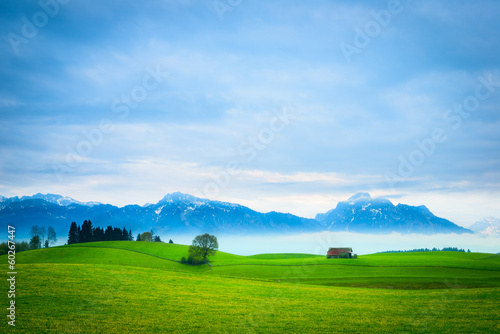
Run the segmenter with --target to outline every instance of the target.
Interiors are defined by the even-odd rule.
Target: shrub
[[[207,261],[202,260],[204,259],[200,257],[191,256],[193,255],[191,253],[186,260],[186,257],[182,257],[180,262],[184,264],[193,265],[200,265],[208,263],[208,259]]]

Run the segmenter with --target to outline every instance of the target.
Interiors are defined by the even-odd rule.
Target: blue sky
[[[394,202],[428,206],[434,213],[466,227],[485,216],[500,216],[500,29],[498,1],[226,1],[102,1],[98,2],[45,0],[45,11],[37,1],[1,1],[0,6],[0,153],[0,195],[9,196],[53,192],[84,201],[94,200],[119,205],[154,202],[174,191],[243,204],[260,211],[277,210],[310,217],[330,209],[356,192],[365,191],[375,196],[388,196]]]

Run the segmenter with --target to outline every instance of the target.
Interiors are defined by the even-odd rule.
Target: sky
[[[156,203],[166,194],[178,191],[205,198],[238,203],[263,212],[275,210],[313,218],[316,214],[328,211],[357,192],[369,192],[373,197],[385,196],[396,204],[425,205],[435,214],[466,227],[486,216],[500,217],[500,2],[492,0],[466,1],[371,1],[227,0],[99,1],[57,0],[27,1],[3,0],[0,5],[0,195],[7,197],[51,192],[84,201],[97,201],[116,205]]]

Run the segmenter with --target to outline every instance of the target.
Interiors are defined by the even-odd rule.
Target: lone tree
[[[218,249],[218,243],[216,237],[207,233],[196,236],[191,245],[189,249],[189,256],[197,262],[196,260],[202,259],[203,264],[208,262],[207,257],[211,255],[215,255]]]

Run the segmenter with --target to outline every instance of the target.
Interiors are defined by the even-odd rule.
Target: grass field
[[[16,304],[16,333],[187,333],[191,332],[214,333],[348,333],[356,332],[403,333],[500,333],[500,256],[490,254],[443,252],[364,255],[356,259],[333,259],[307,254],[265,254],[246,257],[220,252],[211,260],[211,266],[189,266],[176,262],[186,255],[188,247],[183,245],[137,242],[96,242],[17,253]],[[7,293],[3,293],[2,305],[8,305]],[[5,319],[0,329],[10,330]],[[0,261],[7,263],[5,254]]]

